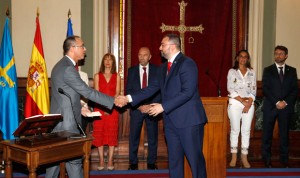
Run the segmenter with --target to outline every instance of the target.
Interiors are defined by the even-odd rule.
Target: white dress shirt
[[[284,64],[280,66],[279,64],[275,63],[278,71],[278,74],[280,74],[280,68],[278,67],[283,67],[282,69],[283,71],[283,75],[285,72],[284,73],[285,69],[285,64]]]

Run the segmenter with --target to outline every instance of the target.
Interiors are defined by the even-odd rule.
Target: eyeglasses
[[[277,56],[277,55],[280,56],[284,56],[286,54],[283,52],[277,52],[279,53],[275,52],[274,55]]]
[[[79,47],[83,49],[87,49],[86,48],[84,45],[78,46],[76,45],[71,47]]]

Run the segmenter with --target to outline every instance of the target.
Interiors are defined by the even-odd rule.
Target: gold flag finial
[[[68,14],[68,18],[71,18],[71,12],[69,8]]]
[[[37,16],[38,18],[40,14],[39,10],[39,7],[37,7]]]
[[[9,17],[10,13],[9,11],[9,7],[7,6],[6,12],[6,16]]]

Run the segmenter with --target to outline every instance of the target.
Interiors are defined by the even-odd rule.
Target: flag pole
[[[71,18],[72,14],[71,16],[71,12],[69,8],[68,14],[68,18]]]
[[[40,14],[39,10],[39,7],[37,7],[37,16],[38,18]]]
[[[6,12],[6,16],[9,17],[10,13],[9,11],[9,7],[7,6]]]

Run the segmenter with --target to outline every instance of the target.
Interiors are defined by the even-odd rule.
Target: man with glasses
[[[64,41],[63,48],[64,52],[64,56],[54,67],[51,73],[51,99],[50,114],[61,114],[63,117],[63,121],[57,124],[57,125],[53,130],[53,132],[57,132],[66,131],[73,133],[80,133],[75,120],[75,118],[80,125],[81,123],[81,114],[87,116],[86,114],[90,112],[86,107],[82,107],[80,101],[80,95],[88,99],[100,104],[104,107],[108,109],[112,109],[114,102],[114,98],[99,92],[91,88],[81,79],[77,69],[75,67],[76,63],[80,60],[84,59],[86,51],[86,49],[83,42],[79,36],[70,36]],[[82,159],[80,158],[67,161],[66,166],[68,177],[75,178],[83,178]],[[58,177],[59,171],[59,165],[55,165],[51,167],[46,169],[46,173],[45,178],[51,178]],[[116,106],[123,106],[125,103],[115,100]],[[58,92],[61,91],[62,93]]]
[[[264,98],[263,109],[263,132],[262,155],[265,162],[265,166],[269,168],[272,167],[271,162],[271,152],[273,132],[274,126],[277,118],[279,128],[280,144],[280,162],[282,165],[282,167],[288,167],[288,153],[289,131],[289,126],[292,116],[294,112],[294,107],[298,94],[298,82],[296,69],[284,63],[288,57],[288,49],[284,46],[276,46],[274,52],[274,57],[275,63],[265,68],[263,74],[262,84]]]

